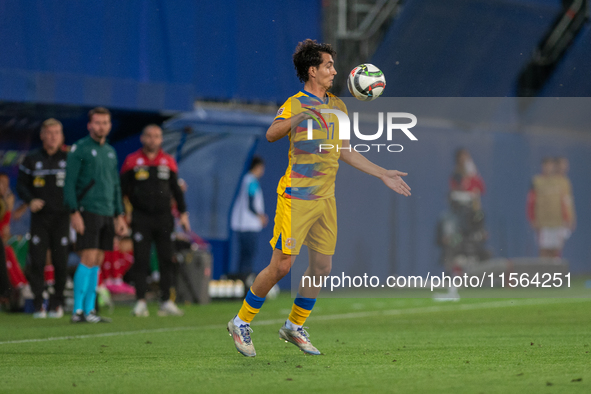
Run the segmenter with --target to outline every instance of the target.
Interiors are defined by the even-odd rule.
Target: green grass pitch
[[[454,303],[436,303],[429,299],[320,299],[307,323],[313,344],[323,352],[323,356],[306,356],[293,345],[279,340],[277,332],[289,311],[291,300],[287,293],[266,303],[252,325],[257,357],[250,359],[238,354],[224,326],[241,305],[236,301],[217,302],[204,306],[187,306],[185,317],[156,317],[156,305],[150,305],[150,318],[132,318],[129,307],[119,306],[113,311],[113,324],[71,325],[67,319],[34,321],[29,315],[0,314],[0,393],[42,392],[47,393],[202,393],[347,393],[351,392],[436,393],[591,393],[591,300],[584,299],[469,299]]]

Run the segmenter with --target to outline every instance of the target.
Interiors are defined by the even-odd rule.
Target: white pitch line
[[[66,340],[77,339],[82,339],[119,336],[132,335],[136,334],[169,332],[195,330],[198,327],[168,327],[170,328],[151,329],[128,331],[112,332],[96,334],[78,335],[70,336],[54,337],[31,339],[7,341],[0,342],[0,345],[9,344],[29,343],[34,342],[42,342]],[[219,328],[218,326],[203,326],[204,329]]]
[[[442,307],[444,306],[433,306],[401,309],[361,312],[355,312],[339,314],[315,316],[309,319],[313,321],[316,320],[320,321],[346,319],[351,319],[381,316],[385,316],[453,311],[472,310],[516,306],[524,306],[552,304],[566,302],[574,302],[589,301],[589,299],[551,299],[526,299],[524,300],[514,300],[469,304],[463,304],[456,306]],[[29,339],[5,341],[0,342],[0,345],[57,341],[64,340],[96,338],[142,334],[215,329],[224,329],[226,325],[208,325],[206,326],[196,326],[174,327],[128,331],[124,331],[82,335]],[[257,321],[256,326],[280,324],[284,323],[285,319],[269,319]]]

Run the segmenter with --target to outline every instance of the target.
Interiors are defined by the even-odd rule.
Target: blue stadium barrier
[[[234,99],[263,102],[278,102],[298,87],[291,63],[291,55],[298,42],[306,38],[319,39],[321,34],[321,5],[319,0],[301,0],[242,2],[233,0],[216,2],[200,2],[192,0],[133,0],[129,1],[99,0],[88,3],[46,0],[0,0],[0,81],[0,100],[9,101],[93,106],[101,105],[113,108],[149,111],[162,110],[191,110],[195,99],[229,100]]]

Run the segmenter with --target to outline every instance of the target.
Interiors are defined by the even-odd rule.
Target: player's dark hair
[[[336,55],[336,51],[332,48],[330,44],[319,43],[315,40],[307,39],[298,44],[293,55],[293,60],[298,79],[303,83],[307,82],[309,78],[309,74],[308,72],[310,67],[318,67],[322,62],[322,53],[330,54],[334,58]]]
[[[5,177],[10,179],[10,177],[8,173],[3,171],[0,171],[0,177]]]
[[[111,118],[111,114],[109,110],[107,108],[101,107],[97,107],[92,109],[88,112],[88,121],[92,123],[92,119],[93,115],[98,114],[104,114],[109,115],[110,119]]]
[[[265,164],[263,159],[259,156],[254,156],[251,162],[249,170],[250,171],[259,165],[263,165]]]

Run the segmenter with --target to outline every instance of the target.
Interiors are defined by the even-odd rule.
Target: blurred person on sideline
[[[462,246],[460,252],[468,257],[473,256],[479,261],[485,260],[490,257],[489,251],[485,249],[485,244],[488,234],[484,226],[485,215],[482,209],[481,197],[486,191],[485,183],[480,174],[468,150],[464,148],[461,148],[456,151],[455,157],[456,161],[454,171],[450,179],[450,204],[452,209],[459,217],[462,236]]]
[[[265,166],[263,159],[257,156],[252,159],[249,170],[242,180],[241,186],[232,211],[231,220],[231,228],[237,235],[239,246],[239,259],[238,272],[240,279],[245,282],[248,288],[255,279],[246,280],[253,272],[253,262],[257,251],[258,237],[261,231],[268,224],[268,217],[265,213],[263,195],[259,181],[264,174]]]
[[[10,188],[10,179],[7,173],[0,172],[0,305],[5,303],[10,305],[15,300],[15,296],[20,299],[24,298],[28,299],[32,298],[31,292],[29,284],[18,263],[13,249],[8,243],[10,236],[10,225],[11,219],[18,215],[22,211],[22,207],[13,211],[15,203],[15,197]],[[13,290],[18,290],[18,296]]]
[[[115,149],[105,141],[112,128],[110,112],[106,108],[97,107],[89,111],[87,128],[90,134],[72,145],[67,161],[64,194],[65,203],[70,211],[71,226],[77,233],[76,247],[79,252],[81,260],[74,276],[74,306],[71,321],[75,323],[89,322],[93,323],[110,322],[110,319],[98,316],[95,311],[96,289],[98,282],[99,268],[104,258],[104,251],[113,250],[113,241],[115,234],[122,236],[126,234],[128,229],[125,221]]]
[[[460,147],[455,154],[455,165],[450,180],[450,188],[449,199],[450,209],[440,217],[438,226],[437,243],[442,249],[441,260],[446,270],[454,275],[461,275],[463,271],[462,265],[487,259],[489,254],[485,247],[485,242],[487,238],[487,233],[484,227],[484,214],[481,208],[481,197],[485,191],[485,184],[468,150]],[[460,299],[456,286],[450,286],[447,294],[435,294],[434,299],[440,301],[456,301]]]
[[[8,174],[4,172],[0,172],[0,198],[2,205],[2,213],[0,216],[0,233],[3,228],[10,223],[15,202],[15,197],[10,188],[10,179]]]
[[[565,239],[568,239],[576,227],[576,214],[572,184],[568,176],[570,165],[569,160],[565,157],[556,157],[557,169],[557,175],[561,183],[561,189],[565,191],[563,198],[563,214],[566,226],[564,228]]]
[[[51,118],[44,121],[41,126],[40,136],[42,143],[42,147],[29,153],[20,166],[16,189],[19,196],[29,208],[31,212],[29,255],[30,259],[29,279],[34,296],[34,309],[33,318],[63,318],[64,295],[63,294],[67,277],[67,266],[70,220],[69,213],[64,203],[63,191],[66,173],[67,152],[62,149],[64,140],[62,123],[55,119]],[[49,300],[49,314],[43,306],[44,276],[47,249],[50,250],[55,279],[54,291]]]
[[[559,173],[559,162],[553,158],[547,157],[542,160],[541,174],[533,176],[531,187],[527,197],[527,216],[532,227],[536,232],[536,239],[540,250],[539,257],[560,257],[563,249],[565,240],[570,236],[570,232],[574,227],[574,205],[572,199],[572,188],[568,179],[565,175],[568,170],[568,162]]]
[[[121,182],[123,194],[132,206],[132,219],[131,223],[134,255],[134,263],[131,269],[136,289],[137,302],[132,312],[133,316],[144,317],[149,316],[145,295],[147,290],[146,274],[150,263],[151,242],[155,243],[158,257],[160,277],[161,302],[158,313],[161,316],[173,315],[180,316],[184,314],[171,299],[170,289],[173,282],[172,266],[174,218],[172,212],[171,201],[174,197],[179,214],[179,222],[185,231],[191,231],[184,196],[178,181],[178,167],[174,158],[162,151],[162,130],[158,125],[150,124],[144,128],[140,137],[142,148],[128,155],[125,160],[121,170]]]
[[[21,268],[13,248],[9,244],[9,240],[11,236],[10,226],[8,225],[3,227],[2,232],[0,235],[0,239],[4,244],[4,250],[6,262],[6,267],[11,287],[18,291],[17,299],[19,307],[24,305],[24,299],[33,299],[33,295],[31,291],[29,283]]]
[[[124,237],[120,239],[115,236],[113,251],[105,251],[104,261],[101,267],[101,278],[102,282],[108,291],[112,294],[124,294],[135,295],[135,288],[123,281],[123,277],[132,266],[134,262],[133,247],[133,242],[131,237]]]
[[[9,303],[10,296],[12,288],[7,268],[4,243],[0,235],[0,304]],[[9,179],[8,175],[4,173],[0,173],[0,234],[2,234],[3,229],[9,221],[11,209],[7,198],[9,191]],[[6,218],[8,218],[8,222],[6,222]]]

